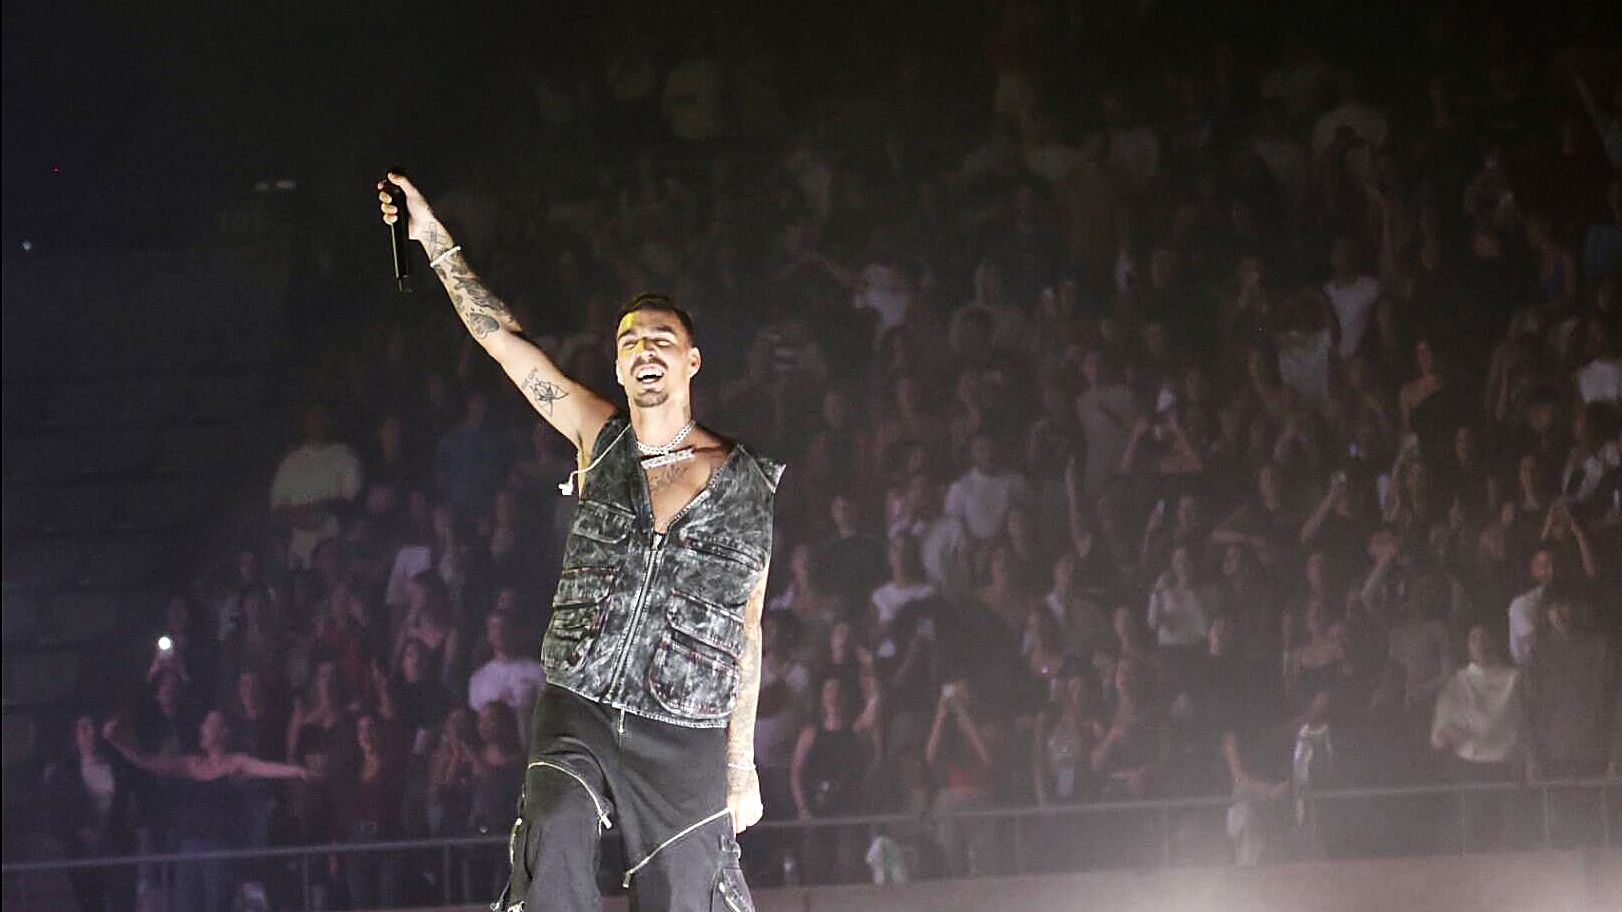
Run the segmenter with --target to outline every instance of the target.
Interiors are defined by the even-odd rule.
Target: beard
[[[633,397],[634,404],[640,408],[653,408],[663,405],[670,397],[669,391],[663,390],[647,390],[637,392]]]

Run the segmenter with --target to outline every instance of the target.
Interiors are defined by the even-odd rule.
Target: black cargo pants
[[[633,908],[639,912],[753,912],[726,803],[725,728],[687,728],[624,713],[550,685],[536,701],[531,754],[509,850],[510,882],[492,909],[501,912],[596,912],[603,907],[597,884],[601,835],[618,829],[629,865],[622,883],[632,891]]]

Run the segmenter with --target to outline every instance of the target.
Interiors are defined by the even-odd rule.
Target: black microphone
[[[412,291],[411,277],[412,273],[410,243],[407,234],[407,222],[409,214],[403,189],[385,177],[385,182],[398,210],[398,216],[393,224],[389,226],[395,280],[399,293],[408,293]]]

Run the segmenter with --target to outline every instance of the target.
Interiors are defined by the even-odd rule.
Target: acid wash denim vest
[[[584,482],[566,545],[551,621],[541,644],[541,659],[549,683],[632,714],[693,728],[724,727],[738,696],[746,600],[765,571],[772,544],[773,501],[783,466],[736,443],[700,493],[672,519],[664,533],[655,533],[651,504],[633,435],[625,432],[628,418],[620,413],[606,423],[593,446],[592,460],[599,460]]]

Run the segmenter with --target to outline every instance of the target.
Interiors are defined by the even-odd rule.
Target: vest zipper
[[[676,523],[701,502],[709,498],[711,486],[707,483],[705,487],[675,514],[670,519],[666,525],[666,534],[673,528]],[[720,474],[719,466],[709,481],[713,482],[715,477]]]
[[[633,605],[633,612],[627,626],[626,639],[608,691],[609,699],[618,699],[622,696],[625,670],[628,664],[635,635],[645,609],[645,603],[652,584],[660,553],[667,537],[667,533],[654,531],[645,576]],[[621,733],[623,736],[623,717],[621,723]]]
[[[651,587],[660,554],[674,524],[700,503],[708,499],[726,467],[738,456],[740,448],[734,445],[723,462],[713,472],[702,490],[666,522],[666,532],[653,531],[651,547],[645,576],[637,595],[620,658],[610,679],[610,684],[605,694],[607,701],[623,699],[624,675],[629,661],[633,638],[646,608],[645,602]],[[650,524],[654,521],[651,496],[647,489],[646,476],[640,478],[640,487],[647,507]],[[622,714],[620,734],[624,734]]]

